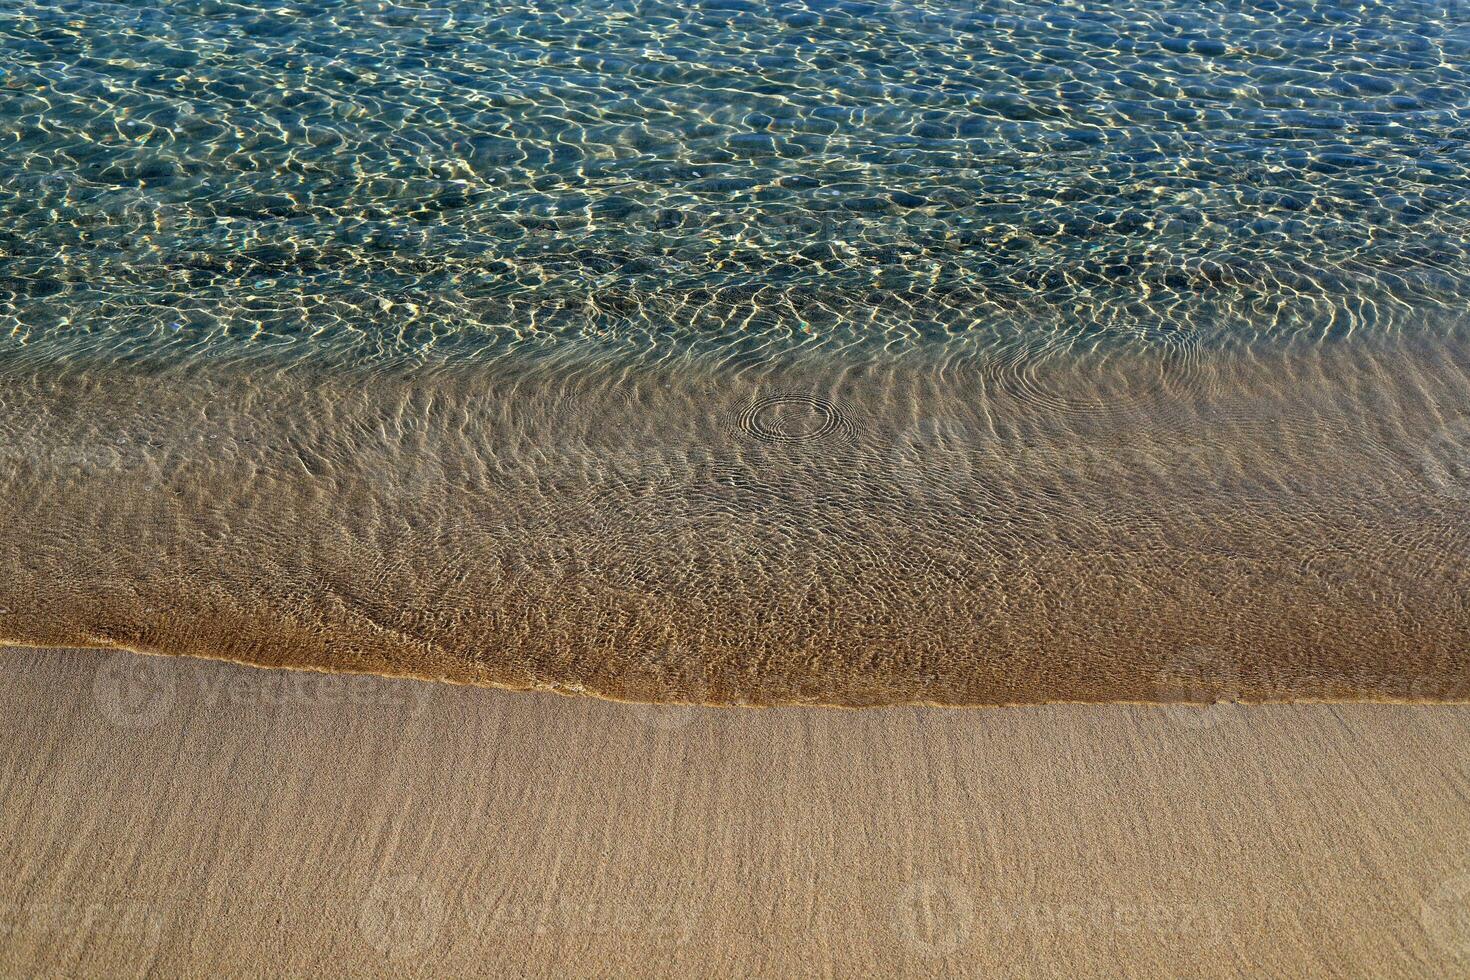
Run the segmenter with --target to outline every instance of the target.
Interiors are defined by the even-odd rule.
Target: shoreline
[[[1459,975],[1470,951],[1462,917],[1470,708],[1375,705],[1216,707],[1040,706],[992,713],[918,709],[741,712],[625,705],[368,677],[352,699],[327,682],[284,700],[263,671],[169,658],[21,649],[0,657],[4,810],[0,849],[14,871],[0,887],[0,965],[63,973],[202,974],[242,961],[277,972],[426,977],[458,972],[564,976],[794,974],[820,958],[845,975],[1021,976],[1037,954],[1068,975],[1230,975],[1230,963],[1251,961],[1276,974]]]
[[[339,677],[348,682],[382,680],[476,688],[511,695],[552,695],[574,701],[584,699],[610,704],[643,707],[782,710],[811,708],[845,712],[861,712],[908,708],[945,711],[1063,707],[1193,708],[1351,705],[1450,706],[1470,704],[1470,697],[1440,697],[1428,692],[1422,697],[1383,695],[1326,697],[1282,691],[1272,699],[1256,700],[1227,697],[1170,700],[1152,699],[1140,700],[977,702],[899,701],[861,705],[817,701],[785,702],[730,702],[662,700],[637,700],[590,690],[551,686],[512,686],[399,671],[391,673],[345,670],[338,667],[306,664],[274,665],[197,653],[181,654],[119,646],[73,647],[78,652],[173,659],[201,668],[217,664],[300,677],[304,684],[318,677]],[[1440,685],[1434,677],[1399,678],[1394,681],[1431,689]],[[9,651],[35,650],[31,646],[0,639],[0,664]]]
[[[423,676],[513,688],[561,688],[629,701],[712,703],[1000,704],[1323,699],[1458,701],[1470,697],[1470,525],[1470,370],[1462,344],[1420,340],[1194,362],[1188,378],[1158,377],[1159,360],[1048,356],[998,380],[993,365],[811,362],[727,371],[685,365],[500,368],[375,378],[192,366],[160,382],[151,372],[85,365],[15,374],[0,410],[0,558],[13,573],[0,589],[0,640],[24,645],[125,647],[281,666]]]

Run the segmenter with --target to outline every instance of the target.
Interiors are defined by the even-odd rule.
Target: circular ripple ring
[[[1114,376],[1097,378],[1106,387],[1091,388],[1086,374],[1049,378],[1050,369],[1064,369],[1069,363],[1069,349],[1053,340],[1023,341],[988,357],[987,372],[997,389],[1044,412],[1061,416],[1085,416],[1160,407],[1196,389],[1200,383],[1197,352],[1191,342],[1156,346],[1145,370],[1133,377]]]
[[[819,397],[800,394],[777,394],[760,399],[741,412],[738,418],[739,429],[761,441],[776,444],[793,444],[850,434],[852,426],[846,415],[833,403]],[[799,421],[786,417],[798,413],[807,416]]]

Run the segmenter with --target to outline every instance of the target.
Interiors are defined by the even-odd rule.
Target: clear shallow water
[[[0,12],[0,256],[0,302],[9,343],[164,356],[292,343],[357,359],[494,351],[586,340],[661,357],[680,346],[732,355],[800,349],[1057,342],[1063,347],[1113,342],[1160,350],[1245,339],[1339,339],[1357,331],[1408,330],[1465,306],[1470,164],[1470,8],[1463,3],[910,3],[225,3],[23,3]]]
[[[32,4],[0,11],[0,481],[5,492],[0,640],[114,646],[671,700],[984,703],[1045,700],[1470,696],[1470,376],[1466,362],[1470,194],[1470,9],[1464,4],[744,4]]]

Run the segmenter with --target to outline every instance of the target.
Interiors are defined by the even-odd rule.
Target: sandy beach
[[[992,360],[834,357],[733,362],[518,358],[358,371],[270,361],[117,366],[94,360],[0,360],[0,568],[0,642],[49,647],[97,646],[659,701],[848,705],[1250,700],[1463,701],[1470,698],[1470,496],[1467,347],[1456,333],[1214,356],[1160,379],[1155,359],[1036,363],[1007,382]],[[1089,403],[1099,390],[1134,394]]]
[[[381,678],[353,678],[105,652],[9,649],[3,655],[3,795],[0,972],[30,975],[202,975],[226,970],[342,976],[877,975],[946,976],[1462,976],[1470,961],[1470,835],[1463,818],[1470,782],[1470,708],[1367,705],[832,710],[652,707]]]
[[[0,978],[448,977],[1470,978],[1470,12],[1465,1],[1139,0],[8,0],[0,15]]]

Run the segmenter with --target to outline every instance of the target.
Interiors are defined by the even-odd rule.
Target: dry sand
[[[235,975],[738,976],[1465,976],[1470,953],[1470,708],[1361,705],[1168,707],[1060,706],[1002,709],[730,709],[654,707],[399,680],[263,670],[186,658],[14,649],[3,653],[3,822],[0,826],[0,974],[19,976]]]

